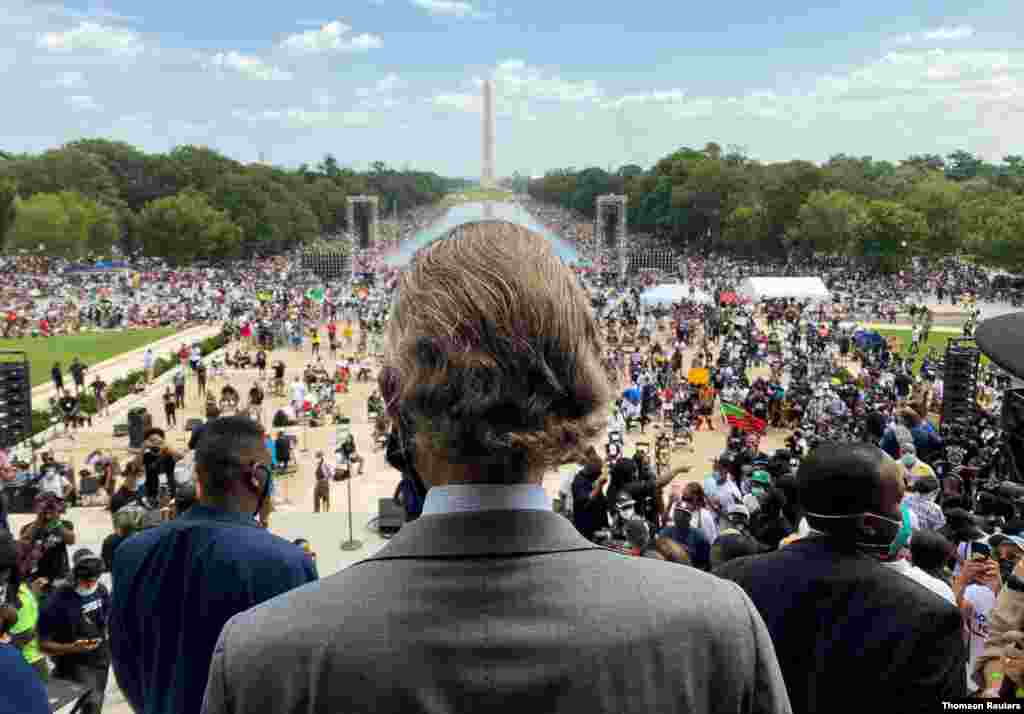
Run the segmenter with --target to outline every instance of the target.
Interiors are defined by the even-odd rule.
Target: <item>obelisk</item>
[[[494,88],[492,80],[484,80],[483,89],[483,128],[482,135],[483,145],[481,187],[487,189],[496,188],[494,158]]]

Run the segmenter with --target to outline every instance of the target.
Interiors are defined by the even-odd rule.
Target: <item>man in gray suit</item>
[[[774,650],[762,619],[740,587],[689,567],[613,553],[582,538],[568,521],[554,513],[541,485],[543,472],[567,460],[599,434],[610,392],[601,366],[599,337],[585,292],[543,238],[512,224],[492,221],[462,226],[422,250],[402,276],[388,329],[388,368],[381,377],[382,392],[397,429],[388,458],[426,497],[422,517],[404,527],[378,554],[312,586],[302,587],[233,617],[223,628],[215,651],[203,705],[205,714],[262,714],[266,712],[514,712],[787,713],[791,710]]]

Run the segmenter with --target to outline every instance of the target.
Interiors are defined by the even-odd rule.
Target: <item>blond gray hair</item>
[[[425,449],[450,463],[479,467],[480,478],[486,483],[515,483],[540,470],[569,461],[598,434],[610,388],[600,360],[601,341],[588,297],[571,270],[554,254],[547,240],[523,227],[500,221],[464,224],[418,252],[400,277],[387,328],[386,365],[394,371],[397,383],[393,403],[414,432],[416,449]]]

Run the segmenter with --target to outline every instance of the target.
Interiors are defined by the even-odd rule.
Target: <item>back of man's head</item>
[[[588,297],[570,268],[563,264],[545,238],[522,227],[498,220],[467,224],[420,250],[407,270],[402,273],[387,326],[387,369],[381,373],[381,389],[393,417],[401,417],[402,427],[413,439],[418,457],[467,469],[469,479],[486,483],[517,483],[565,462],[567,457],[597,436],[611,391],[600,359],[600,338]]]
[[[245,416],[231,416],[216,419],[207,423],[195,452],[195,470],[200,485],[201,501],[205,503],[223,501],[228,494],[231,481],[240,478],[240,470],[265,450],[262,426]]]
[[[855,536],[858,526],[856,517],[866,513],[882,514],[884,471],[887,463],[894,463],[883,451],[870,444],[841,444],[827,443],[813,450],[802,462],[797,474],[797,497],[801,508],[813,528],[842,538]]]

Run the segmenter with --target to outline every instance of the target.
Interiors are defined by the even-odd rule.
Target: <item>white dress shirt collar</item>
[[[541,486],[532,484],[502,485],[461,484],[430,488],[426,496],[422,513],[423,516],[451,513],[458,513],[497,510],[552,510],[552,503]]]

